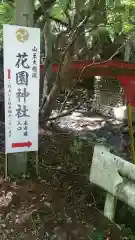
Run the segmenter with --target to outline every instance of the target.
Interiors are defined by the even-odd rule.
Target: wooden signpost
[[[5,99],[5,150],[8,159],[8,154],[21,153],[31,151],[38,151],[38,131],[39,97],[39,86],[40,52],[40,29],[13,25],[4,25],[3,31],[4,39],[4,77]],[[20,168],[23,167],[20,160]],[[10,44],[9,41],[9,36],[10,38]]]

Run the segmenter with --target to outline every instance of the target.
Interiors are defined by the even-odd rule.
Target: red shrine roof
[[[120,81],[124,89],[126,97],[132,106],[135,106],[135,63],[131,63],[123,61],[115,61],[111,60],[109,61],[105,61],[101,63],[94,63],[91,61],[85,60],[87,61],[73,61],[72,66],[72,76],[77,78],[77,75],[78,77],[81,71],[82,75],[82,78],[88,78],[92,76],[111,76],[115,77],[118,81]],[[53,64],[52,65],[52,71],[57,73],[59,69],[60,65],[55,63]],[[41,72],[43,69],[43,65],[40,66]]]

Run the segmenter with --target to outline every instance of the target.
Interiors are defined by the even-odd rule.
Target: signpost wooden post
[[[38,119],[39,97],[39,80],[40,58],[40,30],[35,28],[24,27],[24,25],[29,25],[29,18],[26,19],[26,14],[29,16],[30,7],[27,6],[26,1],[17,1],[16,7],[17,15],[16,20],[17,26],[9,25],[4,25],[4,74],[5,96],[5,148],[7,156],[7,174],[14,175],[18,175],[26,173],[27,169],[27,151],[38,151]],[[32,18],[30,18],[30,26],[32,23]],[[8,40],[10,35],[10,41]],[[33,2],[33,0],[28,2]],[[18,20],[20,17],[20,22]]]

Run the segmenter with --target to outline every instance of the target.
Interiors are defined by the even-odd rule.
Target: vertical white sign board
[[[40,61],[40,29],[18,26],[8,25],[4,25],[3,29],[4,43],[4,77],[5,99],[5,149],[6,153],[24,152],[31,151],[38,151],[38,129],[39,95]]]

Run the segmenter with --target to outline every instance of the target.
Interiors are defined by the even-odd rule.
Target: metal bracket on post
[[[27,28],[28,26],[29,15],[25,13],[23,15],[25,19],[26,24],[25,24]]]

